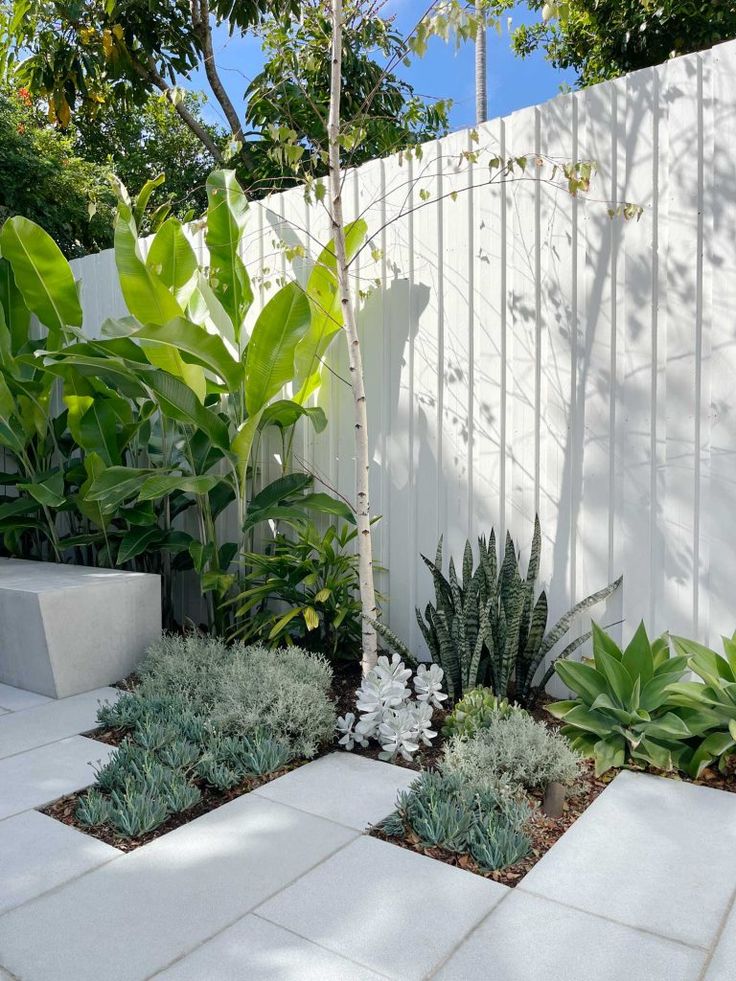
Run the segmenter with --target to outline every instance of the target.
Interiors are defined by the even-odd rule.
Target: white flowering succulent
[[[368,746],[368,741],[360,732],[356,732],[356,718],[354,713],[349,712],[343,717],[338,717],[336,724],[336,728],[340,736],[338,740],[338,744],[343,746],[347,751],[351,751],[356,744],[364,747]]]
[[[449,697],[443,692],[441,687],[444,676],[443,669],[438,665],[433,663],[428,666],[420,663],[414,678],[414,688],[419,702],[426,703],[435,708],[442,708],[441,703]]]
[[[381,744],[380,759],[391,760],[400,756],[408,762],[422,745],[429,746],[437,733],[430,727],[434,708],[439,708],[447,696],[441,689],[443,671],[438,665],[420,666],[413,680],[415,699],[408,684],[412,673],[395,654],[390,661],[386,656],[380,657],[376,665],[363,680],[356,694],[356,707],[361,717],[357,720],[351,711],[337,720],[338,743],[350,752],[355,745],[366,746],[371,739]]]
[[[391,760],[400,754],[406,761],[411,761],[414,754],[419,748],[414,714],[410,706],[406,705],[397,710],[392,710],[385,716],[378,729],[378,737],[382,747],[382,751],[379,755],[380,759]]]

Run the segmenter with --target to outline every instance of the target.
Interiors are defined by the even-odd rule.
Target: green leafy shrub
[[[482,868],[492,871],[513,864],[529,854],[530,842],[523,829],[531,813],[526,805],[509,797],[497,794],[486,787],[480,790],[470,787],[459,775],[424,770],[407,790],[398,795],[396,812],[381,826],[386,834],[397,836],[412,832],[424,847],[442,847],[459,854],[470,854]]]
[[[250,552],[244,556],[249,571],[242,584],[243,590],[233,601],[236,607],[236,635],[248,642],[258,641],[273,647],[295,644],[336,657],[355,659],[359,656],[361,641],[361,615],[357,555],[348,549],[358,533],[352,525],[331,526],[322,534],[312,522],[298,524],[288,536],[279,532],[262,553]]]
[[[533,689],[535,677],[545,658],[565,635],[578,615],[611,595],[621,585],[619,579],[579,602],[548,629],[546,591],[536,594],[541,552],[541,530],[537,517],[526,576],[521,575],[518,555],[511,536],[507,533],[503,560],[499,567],[494,530],[488,542],[481,536],[478,541],[479,563],[475,569],[471,542],[466,542],[460,578],[451,558],[447,578],[442,571],[442,539],[439,544],[434,562],[421,556],[432,576],[436,595],[435,604],[426,605],[424,616],[416,609],[417,620],[433,660],[443,668],[448,693],[452,699],[460,699],[468,688],[489,685],[501,697],[513,697],[524,706],[533,705],[539,691],[543,691],[554,670],[554,663],[566,658],[591,636],[587,633],[568,644],[544,673],[537,687]],[[405,658],[414,660],[408,650],[380,620],[375,629]]]
[[[596,773],[600,775],[613,767],[620,767],[631,761],[648,764],[664,770],[682,767],[691,751],[687,741],[703,732],[703,726],[696,716],[675,706],[670,686],[680,681],[687,666],[687,657],[670,657],[667,640],[662,637],[650,642],[642,622],[624,652],[603,630],[593,625],[593,662],[559,661],[556,666],[557,674],[577,697],[549,704],[548,711],[565,722],[561,730],[581,756],[594,758]]]
[[[579,772],[579,756],[573,751],[565,738],[523,712],[517,711],[506,716],[496,715],[490,718],[486,725],[468,738],[454,737],[445,747],[442,768],[443,772],[456,774],[467,782],[471,787],[502,786],[522,787],[529,790],[544,788],[550,783],[559,782],[568,785],[572,784]]]
[[[470,689],[455,705],[452,712],[448,715],[443,726],[443,735],[447,738],[457,735],[467,737],[488,725],[497,717],[506,718],[513,712],[522,712],[522,709],[514,705],[504,698],[500,699],[494,694],[492,689],[487,687]]]
[[[679,637],[671,637],[677,655],[688,658],[688,666],[703,682],[683,681],[670,686],[670,701],[679,707],[690,727],[707,731],[703,739],[699,741],[683,764],[690,777],[699,777],[704,769],[717,760],[720,771],[725,771],[729,763],[736,755],[736,632],[731,638],[723,637],[724,656],[694,641]]]

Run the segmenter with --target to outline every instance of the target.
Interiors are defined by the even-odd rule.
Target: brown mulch
[[[154,830],[137,838],[129,838],[118,835],[112,828],[105,826],[92,828],[79,822],[75,815],[77,803],[87,790],[81,791],[58,799],[41,810],[41,812],[125,852],[130,852],[207,813],[303,765],[306,761],[299,761],[272,773],[259,777],[248,778],[228,791],[218,791],[199,781],[192,781],[202,792],[202,798],[194,807],[171,816]],[[104,741],[100,736],[109,736],[111,733],[93,733],[92,738]],[[118,734],[118,741],[109,744],[118,745],[124,734]]]
[[[542,810],[542,793],[532,794],[533,814],[528,830],[532,843],[531,852],[524,860],[503,870],[489,872],[480,868],[470,856],[457,854],[441,848],[426,848],[411,834],[402,839],[388,836],[375,827],[369,833],[375,837],[467,870],[510,886],[517,884],[593,802],[611,781],[617,771],[612,771],[599,778],[595,777],[592,761],[583,761],[579,782],[566,800],[561,818],[549,818]],[[174,815],[153,831],[136,839],[123,838],[107,827],[89,828],[76,820],[75,811],[78,800],[87,791],[81,791],[61,798],[44,808],[42,812],[124,851],[129,852],[263,785],[308,762],[302,759],[270,775],[248,779],[226,792],[216,791],[202,782],[196,784],[202,792],[202,799],[188,811]],[[355,710],[355,693],[360,683],[360,665],[354,662],[342,662],[335,667],[332,693],[339,716]],[[436,768],[441,758],[445,741],[441,732],[447,713],[436,709],[433,722],[438,734],[431,747],[422,747],[411,761],[396,760],[394,764],[417,771]],[[724,775],[715,770],[707,770],[696,782],[685,776],[662,772],[658,775],[736,793],[736,765]],[[124,730],[95,730],[83,734],[106,745],[119,746],[127,734]],[[545,704],[551,700],[545,697],[531,714],[555,729],[562,724],[545,712]],[[353,753],[377,760],[381,748],[372,744],[368,748],[355,747]],[[117,683],[125,692],[134,690],[138,678],[131,676]],[[321,755],[333,752],[336,746],[328,745]]]
[[[582,765],[580,778],[573,793],[565,802],[562,817],[555,819],[544,814],[541,808],[542,793],[530,794],[532,804],[536,804],[527,831],[531,840],[531,851],[525,859],[504,869],[491,872],[481,868],[470,855],[460,855],[440,847],[424,847],[414,834],[408,834],[403,838],[388,836],[378,828],[371,829],[370,834],[381,839],[512,887],[518,884],[531,869],[595,800],[613,778],[613,772],[599,779],[594,776],[592,764],[586,761]]]

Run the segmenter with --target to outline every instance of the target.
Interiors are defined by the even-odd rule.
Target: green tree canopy
[[[157,202],[167,197],[172,203],[171,213],[181,219],[191,211],[201,214],[207,207],[206,180],[214,165],[213,157],[175,111],[171,103],[161,96],[151,95],[134,112],[123,112],[113,99],[101,103],[92,114],[79,113],[70,128],[77,154],[85,159],[105,166],[116,174],[125,186],[137,195],[146,182],[162,173],[166,176],[165,184],[157,192]],[[209,132],[213,141],[218,144],[226,142],[226,133],[204,121],[202,110],[205,100],[201,93],[186,94],[185,101],[187,109]]]
[[[253,146],[259,164],[254,178],[267,184],[274,176],[274,167],[284,183],[308,175],[317,176],[325,174],[324,138],[329,102],[331,24],[328,6],[319,0],[305,0],[299,20],[287,18],[267,20],[260,29],[267,62],[246,90],[246,120],[261,137]],[[344,6],[343,111],[355,135],[342,146],[343,163],[355,165],[440,136],[447,132],[449,101],[429,102],[417,96],[410,84],[399,78],[393,69],[407,58],[409,48],[390,20],[377,16],[375,8],[358,0],[353,0]]]
[[[723,41],[736,37],[736,2],[732,0],[568,0],[558,3],[553,0],[528,0],[529,8],[543,12],[545,17],[538,24],[520,26],[514,31],[513,44],[518,54],[526,55],[538,49],[544,50],[549,61],[557,67],[575,69],[580,85],[585,86],[664,62],[671,57],[705,49]]]
[[[162,132],[176,115],[216,166],[228,158],[249,194],[267,193],[303,176],[324,173],[325,163],[317,147],[323,128],[328,99],[329,17],[319,0],[20,0],[0,0],[0,66],[48,107],[49,117],[63,129],[77,124],[85,156],[110,163],[133,188],[140,182],[142,150],[150,133],[156,133],[155,148],[168,149]],[[447,129],[447,105],[426,103],[394,71],[409,51],[389,19],[382,18],[376,5],[354,0],[346,7],[346,49],[344,71],[346,110],[355,117],[357,140],[344,148],[346,162],[360,162],[439,135]],[[217,25],[235,35],[254,34],[263,40],[267,64],[250,67],[250,73],[259,72],[244,94],[244,106],[237,107],[221,82],[213,42],[213,30]],[[213,105],[227,122],[227,135],[205,122],[200,106],[183,88],[199,68],[206,74]],[[190,180],[201,185],[198,159],[191,168],[180,168],[185,142],[177,128],[171,158],[156,160],[171,189]],[[150,101],[153,94],[166,97],[172,110],[168,117]]]
[[[4,87],[0,91],[0,223],[17,214],[34,220],[50,234],[69,258],[111,246],[115,199],[110,183],[110,173],[107,167],[81,158],[76,149],[73,135],[52,127],[39,111],[26,90],[12,91]]]

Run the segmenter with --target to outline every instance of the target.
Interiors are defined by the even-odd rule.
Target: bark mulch
[[[530,794],[533,812],[528,832],[532,843],[531,852],[524,860],[503,870],[489,872],[480,868],[470,856],[453,853],[441,848],[426,848],[412,834],[403,838],[389,837],[376,827],[370,830],[371,835],[510,886],[518,883],[592,803],[611,781],[617,771],[610,771],[602,777],[595,777],[592,761],[583,761],[578,783],[565,801],[561,818],[550,818],[542,810],[542,793]],[[86,791],[64,796],[44,808],[42,812],[124,851],[129,852],[250,791],[308,762],[302,759],[272,774],[246,780],[225,792],[217,791],[203,783],[197,783],[202,793],[201,801],[188,811],[174,815],[153,831],[136,839],[122,838],[109,827],[89,828],[76,819],[75,812],[78,800]],[[340,663],[335,669],[332,693],[339,716],[355,710],[355,693],[360,683],[360,666],[356,663]],[[415,771],[436,768],[442,756],[444,741],[441,731],[447,712],[435,711],[434,726],[438,734],[431,747],[422,747],[411,761],[397,760],[395,764]],[[736,768],[730,768],[725,775],[709,769],[696,781],[669,773],[660,775],[736,793]],[[107,745],[118,746],[128,734],[122,730],[96,730],[83,734]],[[561,724],[544,710],[545,700],[541,700],[533,715],[553,727]],[[378,760],[380,747],[373,745],[366,748],[355,747],[354,753]],[[137,679],[133,675],[118,684],[126,691],[133,690]],[[322,755],[335,751],[333,744],[324,748]]]

